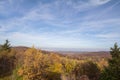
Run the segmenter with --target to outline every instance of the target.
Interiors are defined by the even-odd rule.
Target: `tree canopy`
[[[113,49],[112,47],[110,53],[112,58],[108,60],[108,65],[109,63],[108,67],[105,68],[101,75],[100,80],[120,80],[120,47],[118,47],[117,43],[115,43]]]

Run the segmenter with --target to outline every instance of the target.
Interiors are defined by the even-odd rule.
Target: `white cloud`
[[[97,37],[105,39],[118,39],[120,36],[120,34],[118,33],[106,33],[104,34],[97,34],[96,37]]]
[[[81,0],[76,2],[72,2],[75,0],[71,1],[73,0],[69,0],[68,2],[67,0],[67,4],[71,6],[80,12],[82,12],[93,8],[107,3],[111,1],[112,0],[95,0],[81,1]]]
[[[112,0],[89,0],[90,3],[95,6],[100,5],[106,4],[107,3],[111,1]]]
[[[53,20],[55,16],[51,13],[50,12],[51,7],[50,9],[51,4],[46,4],[38,3],[40,4],[30,10],[29,12],[25,13],[24,17],[23,18],[23,19],[28,20],[47,20],[45,21],[49,20]]]

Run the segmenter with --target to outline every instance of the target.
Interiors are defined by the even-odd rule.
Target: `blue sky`
[[[26,46],[30,46],[35,45],[36,47],[43,48],[53,48],[74,49],[86,49],[105,50],[109,50],[110,47],[116,42],[120,43],[120,0],[0,0],[0,44],[1,44],[5,41],[3,40],[9,39],[9,40],[13,46],[19,46],[21,45]]]

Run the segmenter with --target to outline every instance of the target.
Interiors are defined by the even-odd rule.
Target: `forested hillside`
[[[92,56],[84,56],[77,58],[73,55],[71,55],[75,58],[68,56],[70,54],[65,55],[58,53],[60,54],[44,51],[40,50],[33,47],[32,48],[24,47],[14,47],[16,48],[11,47],[9,42],[7,39],[6,41],[0,48],[0,80],[119,80],[120,78],[120,74],[119,76],[120,70],[120,62],[119,64],[120,58],[120,48],[119,48],[116,43],[113,49],[112,47],[110,53],[112,57],[100,57],[100,59],[97,55],[97,58],[96,58]],[[78,56],[80,56],[79,54]]]

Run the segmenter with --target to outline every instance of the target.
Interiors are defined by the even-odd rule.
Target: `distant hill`
[[[101,58],[99,59],[104,58],[110,58],[111,57],[109,53],[109,51],[105,51],[91,52],[80,52],[76,51],[78,52],[74,51],[53,51],[41,50],[41,52],[45,54],[54,53],[60,55],[58,56],[62,56],[74,59],[79,59],[92,58],[96,58],[94,59]],[[23,56],[25,51],[29,48],[31,47],[20,46],[16,46],[15,47],[11,47],[13,48],[13,50],[14,48],[17,53],[17,55],[18,57]]]
[[[61,51],[57,53],[61,54],[61,56],[65,56],[69,58],[76,59],[81,59],[85,58],[83,59],[88,58],[96,58],[94,59],[101,58],[99,59],[104,58],[110,58],[111,57],[109,51],[105,51],[91,52],[74,52],[68,51],[70,52],[66,51],[68,52],[65,51],[65,52],[62,51],[61,53]]]
[[[17,51],[24,51],[28,49],[30,47],[20,46],[11,47]]]
[[[15,46],[11,48],[14,49],[17,53],[17,55],[23,55],[23,53],[30,47],[20,46]]]
[[[19,46],[13,46],[15,47],[11,47],[18,53],[23,53],[28,49],[31,47]],[[45,54],[52,53],[50,51],[42,50],[40,51]]]

